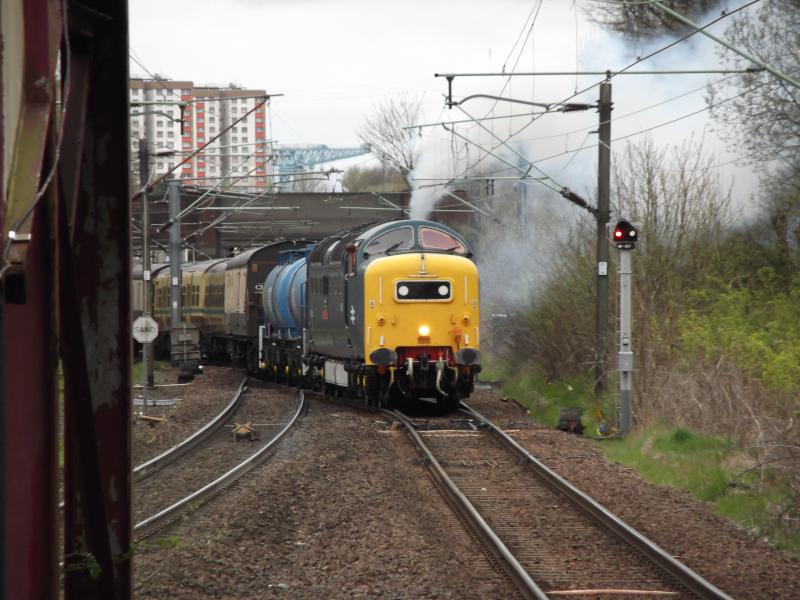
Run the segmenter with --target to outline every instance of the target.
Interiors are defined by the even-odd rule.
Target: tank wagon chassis
[[[431,221],[405,220],[362,227],[331,236],[318,243],[281,241],[228,258],[184,265],[181,275],[183,320],[199,328],[202,356],[215,359],[225,358],[246,366],[250,373],[278,382],[310,388],[333,395],[348,394],[363,398],[367,405],[387,407],[405,400],[429,398],[450,409],[473,392],[475,375],[480,372],[479,331],[479,279],[469,243],[452,229]],[[154,314],[162,330],[168,332],[170,275],[168,265],[154,269]],[[158,340],[164,350],[170,346],[167,335]]]

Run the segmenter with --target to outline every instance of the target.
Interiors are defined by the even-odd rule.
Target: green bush
[[[758,380],[766,389],[783,393],[789,393],[800,389],[800,286],[796,285],[785,291],[776,283],[772,269],[764,268],[758,271],[758,287],[729,289],[713,294],[706,290],[698,290],[691,295],[698,306],[679,316],[679,340],[687,361],[715,362],[723,355],[744,372]]]

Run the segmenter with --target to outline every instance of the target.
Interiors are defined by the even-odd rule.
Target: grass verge
[[[657,485],[667,485],[686,490],[700,500],[711,503],[716,513],[765,538],[772,544],[800,557],[800,534],[783,527],[779,517],[780,508],[787,500],[787,481],[776,472],[768,469],[750,469],[756,465],[754,459],[725,438],[701,434],[682,428],[656,427],[639,428],[626,439],[605,440],[600,446],[609,459],[634,469],[648,481]]]
[[[502,381],[502,394],[518,401],[525,406],[536,420],[546,425],[554,427],[558,424],[561,408],[580,408],[583,412],[583,423],[588,431],[596,432],[603,422],[613,422],[615,398],[610,394],[600,399],[599,405],[595,402],[590,379],[586,377],[578,377],[552,382],[548,381],[533,369],[519,369],[513,370],[503,363],[489,361],[483,368],[479,378],[484,381]]]
[[[132,367],[132,380],[133,384],[141,384],[143,377],[143,363],[140,361],[136,361]],[[163,369],[170,368],[170,362],[166,360],[155,360],[153,368],[154,372]]]

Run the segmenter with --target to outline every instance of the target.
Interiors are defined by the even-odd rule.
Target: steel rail
[[[469,500],[463,494],[441,466],[416,430],[412,422],[402,413],[398,411],[382,411],[387,415],[400,421],[405,427],[413,442],[424,457],[426,465],[436,484],[467,521],[482,543],[491,551],[495,558],[511,580],[517,587],[525,599],[547,600],[547,596],[544,592],[533,580],[525,569],[507,547],[493,531]]]
[[[147,478],[158,470],[196,447],[221,428],[227,418],[235,412],[247,387],[247,377],[245,377],[233,398],[219,414],[188,438],[157,456],[135,467],[132,472],[137,482]],[[62,500],[58,508],[63,511],[65,504]]]
[[[527,463],[536,475],[569,500],[591,515],[600,523],[639,551],[652,562],[665,571],[691,592],[703,600],[733,600],[732,598],[684,564],[677,560],[649,539],[637,531],[586,494],[558,475],[488,419],[462,402],[461,406],[482,423],[501,443],[521,460]]]
[[[231,401],[225,406],[223,410],[202,427],[187,438],[153,458],[133,468],[133,475],[139,480],[147,477],[185,454],[199,445],[220,429],[231,415],[235,413],[247,388],[248,377],[245,376]]]
[[[222,490],[254,467],[259,459],[276,444],[297,421],[305,406],[305,400],[303,391],[298,389],[297,400],[297,406],[294,413],[281,430],[260,449],[218,478],[154,515],[145,519],[134,526],[133,530],[139,539],[145,538],[162,526],[187,510],[200,505],[204,501]]]

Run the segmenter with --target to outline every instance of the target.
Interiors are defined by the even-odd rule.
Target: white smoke
[[[542,110],[529,106],[474,98],[463,105],[467,115],[457,108],[445,111],[439,121],[454,121],[491,115],[511,117],[483,122],[486,129],[471,123],[448,125],[456,134],[441,128],[424,129],[420,155],[413,176],[416,188],[411,199],[412,216],[426,216],[445,195],[434,192],[442,187],[424,187],[438,182],[442,184],[466,171],[468,176],[495,176],[493,193],[483,192],[469,200],[491,213],[491,218],[483,218],[478,253],[484,303],[501,311],[528,302],[550,275],[554,249],[576,220],[591,216],[552,190],[568,187],[595,205],[597,179],[597,110],[539,115],[522,114]],[[613,78],[612,165],[623,156],[625,144],[643,139],[642,131],[647,130],[657,146],[678,145],[690,137],[703,138],[704,152],[719,164],[736,157],[714,133],[705,102],[705,86],[716,79],[707,75],[623,75]],[[569,3],[548,3],[542,11],[533,34],[534,52],[528,48],[516,71],[617,70],[672,41],[664,38],[634,45],[578,16],[578,57],[574,46],[563,41],[571,38],[577,24]],[[490,94],[547,103],[558,102],[604,78],[599,75],[575,77],[457,78],[453,81],[454,100],[474,94]],[[704,69],[720,64],[714,42],[697,35],[644,62],[631,70]],[[717,170],[725,188],[736,180],[734,204],[742,215],[753,209],[747,205],[758,180],[751,171],[732,163]],[[598,87],[569,100],[592,105],[598,100]],[[514,180],[529,168],[529,161],[535,162],[528,175],[544,179]],[[468,182],[455,181],[453,186],[469,188]],[[507,146],[499,144],[517,131]],[[473,169],[466,168],[482,158]],[[695,116],[680,118],[699,110]]]
[[[429,188],[419,188],[413,190],[410,205],[410,219],[428,219],[437,203],[443,198],[447,196],[449,191],[447,188],[443,189]]]
[[[446,132],[442,127],[423,130],[422,152],[413,178],[416,186],[430,185],[436,177],[443,183],[466,168],[493,147],[500,158],[489,156],[467,174],[471,176],[496,172],[508,178],[522,173],[509,167],[505,160],[527,170],[527,163],[498,142],[517,132],[509,143],[527,159],[536,162],[529,175],[552,178],[545,182],[557,188],[566,186],[588,199],[594,196],[596,185],[597,139],[597,111],[555,112],[533,118],[528,113],[541,110],[530,106],[475,98],[463,104],[466,115],[457,107],[444,111],[439,121],[454,121],[487,115],[509,117],[482,122],[489,132],[471,122],[447,126],[457,133]],[[612,167],[628,143],[644,139],[640,132],[647,129],[658,147],[679,145],[691,136],[703,140],[704,153],[716,164],[725,163],[736,157],[716,135],[705,101],[705,86],[723,76],[681,74],[677,75],[621,75],[613,78]],[[634,43],[587,20],[581,12],[576,15],[571,3],[546,3],[515,71],[617,70],[673,41],[670,37]],[[473,94],[489,94],[544,103],[559,102],[603,79],[602,75],[503,78],[457,77],[452,81],[455,101]],[[716,43],[698,34],[630,69],[634,71],[711,69],[720,64]],[[716,169],[726,188],[735,181],[736,208],[747,211],[758,180],[751,170],[731,162]],[[435,195],[427,191],[412,194],[411,212],[418,215],[430,210]],[[597,86],[568,100],[592,105],[599,99]],[[577,49],[571,42],[576,33],[580,43]],[[736,94],[736,89],[723,92],[723,98]],[[429,114],[438,114],[440,106],[430,107]],[[724,22],[714,28],[720,33],[728,23]],[[502,64],[485,70],[499,72]],[[703,23],[717,15],[700,19]]]

